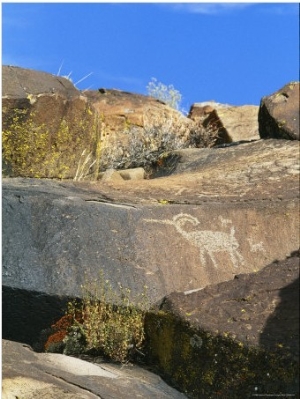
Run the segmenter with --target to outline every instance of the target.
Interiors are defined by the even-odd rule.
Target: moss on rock
[[[97,178],[99,172],[94,168],[99,166],[101,139],[101,132],[99,132],[98,116],[86,101],[80,98],[66,100],[62,97],[53,98],[47,97],[48,103],[44,97],[37,97],[34,103],[29,100],[20,107],[12,108],[8,105],[3,107],[2,155],[3,159],[3,175],[14,177],[57,178],[63,179],[68,178],[74,178],[78,180],[87,177]]]
[[[228,334],[213,334],[209,332],[194,328],[186,322],[168,312],[158,311],[147,312],[145,327],[148,348],[148,359],[151,364],[157,365],[159,371],[166,380],[192,398],[212,399],[217,398],[228,398],[232,399],[249,398],[256,394],[280,394],[295,393],[298,379],[298,365],[296,361],[285,354],[284,349],[279,346],[277,351],[268,351],[255,347],[249,347],[233,338]]]

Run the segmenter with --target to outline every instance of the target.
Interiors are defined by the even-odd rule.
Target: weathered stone
[[[260,138],[258,131],[258,111],[259,107],[253,105],[233,106],[211,102],[207,102],[203,103],[196,103],[192,106],[188,116],[190,118],[196,122],[200,123],[208,129],[217,130],[220,137],[223,142],[227,143],[239,141],[247,141],[256,140]],[[222,142],[217,141],[216,144],[220,144]]]
[[[123,181],[123,178],[117,170],[113,169],[108,169],[102,174],[101,179],[103,182],[114,181]]]
[[[93,359],[93,363],[80,359],[57,354],[34,353],[31,348],[19,343],[3,340],[2,345],[2,399],[24,398],[29,399],[47,398],[66,399],[100,399],[119,398],[126,399],[137,398],[176,399],[185,398],[185,395],[168,386],[160,377],[144,369],[131,365],[120,366],[103,362],[97,359]]]
[[[3,172],[4,176],[44,177],[53,178],[73,178],[77,180],[91,174],[96,178],[98,172],[99,156],[97,152],[98,134],[98,127],[94,113],[87,100],[67,79],[41,72],[15,67],[3,66],[2,71],[3,83],[2,94],[2,122]]]
[[[181,290],[192,289],[232,278],[235,274],[261,268],[275,257],[281,260],[298,246],[298,218],[297,199],[299,194],[298,163],[299,163],[297,142],[270,140],[256,142],[228,148],[184,150],[178,152],[180,159],[172,176],[150,180],[110,182],[108,186],[103,183],[60,182],[49,180],[3,179],[3,260],[4,283],[19,288],[40,289],[49,294],[78,295],[78,282],[74,280],[76,273],[86,268],[95,270],[104,267],[108,276],[113,269],[116,283],[122,277],[124,285],[135,285],[131,276],[137,276],[136,280],[156,288],[153,297],[154,301],[172,289]],[[199,233],[219,237],[218,246],[203,246]],[[193,230],[199,231],[198,239],[187,233]],[[163,257],[160,251],[165,248]]]
[[[283,139],[298,140],[300,139],[299,130],[299,96],[300,82],[291,82],[276,92],[268,96],[263,97],[260,104],[259,113],[259,133],[261,138],[272,138]]]
[[[190,134],[196,130],[196,124],[190,119],[186,118],[183,114],[154,98],[147,96],[115,90],[105,90],[105,92],[98,91],[86,91],[85,95],[97,113],[100,117],[101,129],[101,135],[103,143],[102,148],[102,154],[106,159],[106,167],[115,168],[129,168],[149,164],[157,158],[158,154],[164,151],[182,147],[189,146],[190,140]]]
[[[155,98],[143,95],[116,90],[106,90],[104,95],[98,91],[85,91],[85,95],[91,102],[104,122],[106,129],[106,135],[116,132],[126,134],[133,127],[150,128],[153,126],[162,126],[172,120],[172,122],[169,126],[174,132],[177,128],[177,134],[180,136],[188,136],[192,125],[194,126],[193,122],[187,118],[181,113],[163,103]]]
[[[256,273],[238,275],[235,279],[188,293],[174,293],[164,298],[146,318],[149,357],[157,366],[166,379],[193,398],[229,397],[233,399],[250,398],[256,393],[263,395],[288,394],[295,397],[299,392],[299,252],[286,260],[273,263]]]
[[[77,97],[81,94],[74,86],[72,82],[66,78],[39,71],[12,66],[2,66],[2,98],[7,99],[5,98],[11,99],[12,98],[21,100],[27,98],[27,96],[37,96],[41,94],[60,94],[66,98]],[[33,97],[31,97],[33,102]]]
[[[104,182],[114,180],[114,181],[133,180],[141,180],[145,179],[146,174],[144,168],[138,167],[140,168],[135,168],[122,170],[108,169],[106,171],[99,174],[99,177],[103,183]]]
[[[123,179],[126,180],[143,180],[145,177],[145,170],[142,168],[134,168],[132,169],[120,170],[119,172]]]

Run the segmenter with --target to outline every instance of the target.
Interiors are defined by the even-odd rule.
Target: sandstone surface
[[[100,115],[102,130],[103,143],[104,147],[103,152],[107,162],[106,167],[117,168],[126,168],[140,166],[144,166],[145,158],[149,162],[155,160],[155,156],[164,150],[177,148],[190,145],[190,136],[197,128],[196,124],[178,111],[166,105],[160,101],[152,97],[115,90],[86,91],[85,95],[96,111],[97,115]]]
[[[261,396],[286,396],[298,397],[299,393],[299,252],[295,252],[292,256],[283,261],[273,263],[256,273],[238,275],[234,280],[219,283],[194,292],[172,293],[157,304],[154,310],[147,315],[146,324],[150,357],[163,375],[191,398],[250,398],[257,394]]]
[[[97,359],[93,359],[93,363],[80,359],[57,354],[36,353],[28,346],[20,343],[2,340],[2,359],[3,363],[2,374],[2,399],[38,399],[42,398],[69,399],[104,399],[119,398],[130,399],[134,398],[149,399],[176,399],[185,398],[185,395],[168,386],[160,377],[146,370],[133,365],[125,365],[121,366],[105,363],[100,360],[97,364]]]
[[[195,103],[191,108],[188,117],[201,124],[207,129],[217,130],[220,140],[215,143],[220,145],[221,141],[227,143],[241,141],[250,141],[259,139],[258,113],[259,107],[254,105],[232,106],[224,104],[220,104],[215,102],[206,102],[202,103]]]
[[[299,127],[299,106],[300,102],[299,97],[300,82],[291,82],[272,94],[264,97],[263,97],[260,104],[259,113],[259,133],[261,138],[272,138],[296,140],[300,140]]]

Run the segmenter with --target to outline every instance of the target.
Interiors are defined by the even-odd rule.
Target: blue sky
[[[272,93],[290,81],[299,80],[299,3],[102,3],[2,3],[2,64],[34,69],[56,74],[70,75],[74,83],[91,73],[87,78],[76,85],[80,89],[114,88],[143,94],[147,94],[146,86],[153,76],[166,85],[172,84],[183,96],[182,106],[187,112],[193,103],[214,100],[218,102],[236,105],[253,104],[258,105],[262,96]]]

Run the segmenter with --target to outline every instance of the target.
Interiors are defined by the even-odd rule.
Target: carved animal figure
[[[198,219],[188,214],[181,213],[174,216],[172,221],[166,220],[144,219],[147,221],[173,225],[182,236],[194,245],[199,248],[201,263],[206,265],[205,255],[209,256],[212,261],[215,268],[217,268],[217,262],[215,258],[215,253],[222,252],[228,252],[234,267],[238,267],[239,263],[243,263],[244,261],[238,250],[239,245],[235,237],[235,230],[232,225],[230,233],[220,231],[200,230],[190,229],[189,224],[190,224],[194,227],[198,226],[200,223]]]

